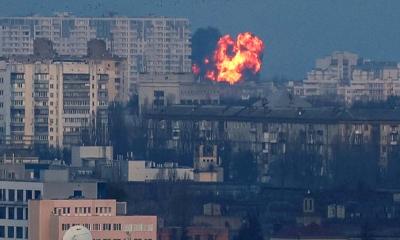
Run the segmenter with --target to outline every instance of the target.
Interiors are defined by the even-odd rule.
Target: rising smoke
[[[207,70],[211,70],[212,64],[208,61],[212,61],[212,57],[217,46],[218,41],[221,37],[221,33],[217,28],[211,27],[205,28],[200,28],[196,30],[192,37],[192,54],[193,72],[197,75],[203,76],[206,74]]]

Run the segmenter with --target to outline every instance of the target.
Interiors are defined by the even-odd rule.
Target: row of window
[[[0,189],[0,201],[4,201],[15,202],[13,201],[22,202],[27,201],[31,199],[40,199],[41,195],[41,191],[39,190],[26,190],[4,189]]]
[[[53,210],[53,214],[60,215],[67,215],[71,214],[71,208],[69,207],[63,207],[61,208],[54,208]],[[74,211],[74,214],[91,214],[92,210],[91,212],[92,208],[90,207],[76,207],[72,209],[76,211]],[[96,207],[95,209],[95,213],[98,214],[106,214],[110,215],[112,211],[112,208],[110,207]]]
[[[0,206],[0,219],[19,220],[27,220],[28,218],[28,208],[18,207],[6,207],[2,206],[1,208]],[[25,215],[24,213],[25,211]]]
[[[25,233],[25,239],[28,239],[28,229],[27,227],[23,228],[25,227],[4,226],[0,225],[0,240],[1,238],[12,239],[16,238],[19,239],[23,239],[24,237],[24,231]]]
[[[108,223],[99,224],[101,223],[95,223],[93,224],[82,224],[84,227],[91,231],[114,231],[135,232],[149,232],[154,231],[154,228],[152,224],[128,224],[114,223],[115,224]],[[62,224],[61,226],[61,230],[64,231],[68,230],[69,228],[74,226],[78,224]]]

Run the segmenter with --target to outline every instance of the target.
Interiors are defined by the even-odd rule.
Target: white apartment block
[[[308,73],[306,78],[301,84],[295,85],[293,84],[289,85],[295,95],[308,97],[313,96],[320,96],[337,97],[349,105],[355,101],[362,100],[369,101],[367,100],[378,101],[385,100],[390,96],[400,96],[400,64],[392,62],[376,62],[362,59],[355,54],[344,52],[335,52],[330,56],[316,60],[315,68]]]
[[[54,147],[67,147],[81,143],[83,131],[87,131],[87,135],[91,135],[89,129],[99,129],[102,131],[95,134],[101,137],[101,141],[106,142],[108,119],[108,110],[109,103],[117,100],[125,88],[122,84],[124,71],[119,69],[124,67],[124,61],[112,58],[96,59],[74,57],[74,58],[61,57],[52,59],[41,59],[32,55],[11,58],[0,61],[0,129],[2,144],[9,144],[29,146],[33,144],[41,144]]]
[[[37,38],[47,38],[53,42],[55,50],[61,55],[72,55],[81,56],[86,55],[88,41],[95,38],[104,40],[112,54],[126,58],[129,64],[130,82],[130,92],[134,91],[139,72],[178,73],[191,72],[191,62],[190,27],[189,20],[185,18],[147,17],[134,18],[130,17],[77,17],[66,14],[59,14],[52,17],[41,17],[37,16],[27,17],[0,17],[0,56],[33,54],[33,40]]]

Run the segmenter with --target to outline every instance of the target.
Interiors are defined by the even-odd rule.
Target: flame
[[[236,41],[229,35],[225,35],[219,39],[216,49],[211,60],[207,58],[204,60],[205,66],[212,64],[211,70],[205,71],[205,77],[211,80],[221,82],[227,82],[230,84],[234,84],[242,80],[244,71],[249,70],[254,74],[258,73],[261,69],[262,62],[261,58],[264,48],[264,44],[261,39],[248,32],[241,33],[237,36]],[[198,72],[193,71],[196,75],[200,75],[200,68],[196,65]]]
[[[200,68],[197,64],[193,64],[192,67],[192,71],[195,75],[199,75],[200,73]]]

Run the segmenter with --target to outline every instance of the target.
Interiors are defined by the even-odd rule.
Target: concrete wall
[[[97,186],[98,186],[96,182],[67,182],[69,183],[63,182],[47,182],[43,183],[43,190],[44,188],[43,195],[43,199],[64,199],[74,195],[74,191],[82,191],[82,195],[86,198],[92,199],[96,199],[97,197],[98,191]]]
[[[181,167],[174,168],[160,167],[151,167],[147,165],[151,162],[143,161],[129,161],[126,168],[123,168],[125,179],[122,180],[128,181],[139,182],[159,180],[193,180],[193,168]]]
[[[69,170],[67,169],[46,169],[40,171],[40,180],[44,182],[68,182],[69,180]]]
[[[112,146],[80,146],[78,147],[72,147],[71,154],[72,166],[75,167],[82,167],[83,163],[82,159],[90,159],[97,160],[95,159],[101,160],[105,160],[109,161],[113,159],[113,150]]]

